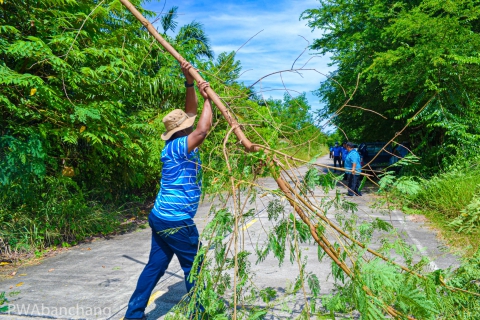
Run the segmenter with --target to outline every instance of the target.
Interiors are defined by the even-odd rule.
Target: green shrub
[[[89,196],[72,179],[64,177],[57,178],[48,176],[31,194],[36,196],[24,199],[24,204],[16,201],[3,201],[0,205],[0,236],[13,251],[28,251],[37,248],[42,249],[49,246],[78,241],[92,235],[111,233],[119,224],[115,212],[109,212],[107,207],[95,201],[89,200]]]
[[[473,233],[480,225],[480,194],[476,194],[469,205],[465,209],[461,210],[461,215],[459,216],[453,221],[449,225],[454,228],[459,232]]]
[[[447,280],[447,284],[457,288],[459,288],[478,294],[475,296],[470,294],[452,295],[446,294],[444,302],[445,309],[444,316],[440,319],[480,319],[480,299],[478,295],[480,292],[480,249],[470,258],[464,258],[459,268],[455,270]]]
[[[473,198],[476,190],[478,189],[480,181],[480,169],[476,168],[472,169],[467,169],[444,173],[429,179],[422,179],[421,182],[423,189],[409,198],[410,206],[417,209],[425,209],[437,211],[449,219],[458,217],[463,209],[469,205]]]

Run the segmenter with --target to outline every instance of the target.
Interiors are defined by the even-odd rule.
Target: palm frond
[[[175,39],[178,44],[182,45],[186,45],[188,44],[193,45],[194,54],[198,57],[202,57],[213,58],[214,54],[211,48],[209,39],[205,32],[204,27],[202,23],[196,21],[192,21],[192,22],[188,24],[181,27]]]
[[[167,14],[163,15],[161,19],[161,25],[165,35],[170,29],[173,33],[178,25],[178,21],[177,23],[176,19],[178,16],[177,9],[178,11],[178,6],[174,6],[169,10]]]

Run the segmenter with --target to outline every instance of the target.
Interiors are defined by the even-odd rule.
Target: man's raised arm
[[[206,92],[207,88],[209,88],[209,82],[202,82],[198,84],[201,95],[205,99],[202,112],[197,124],[196,129],[192,133],[188,135],[188,141],[187,139],[188,147],[188,152],[190,152],[200,145],[204,140],[208,133],[211,127],[212,123],[212,113],[211,102]]]
[[[189,70],[192,66],[188,61],[184,60],[181,64],[181,68],[186,80],[185,83],[186,90],[185,111],[189,116],[197,115],[198,102],[194,86],[194,78],[190,75]]]

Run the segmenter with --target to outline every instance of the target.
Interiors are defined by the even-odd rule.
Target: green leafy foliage
[[[307,10],[301,15],[311,28],[323,31],[311,47],[321,54],[329,53],[336,70],[331,74],[332,78],[324,82],[317,91],[318,95],[325,103],[325,107],[317,113],[321,119],[331,119],[352,141],[387,141],[394,137],[399,140],[410,142],[418,156],[422,158],[420,170],[431,175],[443,167],[448,167],[455,158],[473,158],[478,152],[480,135],[479,126],[478,48],[480,44],[479,22],[480,8],[474,0],[437,1],[433,0],[405,1],[368,0],[356,1],[320,1],[317,8]],[[338,110],[352,93],[352,99],[342,110]],[[407,125],[399,137],[394,136]]]
[[[75,243],[89,236],[112,233],[118,227],[120,222],[117,211],[103,205],[98,201],[93,200],[92,194],[84,193],[77,183],[66,177],[47,177],[40,183],[30,186],[28,192],[39,196],[29,196],[9,199],[5,197],[0,205],[0,237],[7,240],[10,247],[14,250],[23,250],[28,251],[36,248],[43,249],[48,246],[55,246],[71,242]],[[23,199],[23,205],[16,207],[15,211],[9,209],[15,205],[18,199]],[[11,194],[15,194],[15,190],[11,191],[7,189]]]
[[[282,305],[285,312],[291,312],[287,303],[299,295],[303,295],[307,286],[309,301],[301,308],[300,319],[307,318],[313,315],[359,312],[362,319],[387,319],[386,307],[392,307],[403,316],[410,315],[420,319],[448,319],[459,312],[455,308],[461,303],[467,316],[477,314],[471,309],[478,301],[470,294],[447,290],[439,285],[444,283],[475,292],[479,289],[471,286],[471,280],[476,278],[475,261],[470,260],[457,270],[437,270],[431,273],[422,271],[429,262],[426,258],[414,264],[415,249],[406,244],[396,229],[383,219],[375,217],[368,221],[358,219],[355,206],[336,197],[321,204],[322,208],[336,208],[335,216],[340,228],[366,247],[376,239],[382,239],[379,251],[391,257],[392,261],[404,261],[409,269],[424,274],[422,278],[404,271],[397,265],[374,256],[370,256],[363,247],[352,241],[338,241],[332,245],[341,261],[351,261],[354,275],[349,278],[337,263],[331,262],[331,273],[335,281],[335,290],[323,297],[320,293],[320,282],[316,274],[305,271],[306,262],[298,244],[311,241],[310,230],[306,224],[287,211],[281,199],[275,196],[266,206],[267,216],[272,227],[266,236],[266,242],[261,245],[257,244],[254,257],[248,252],[240,249],[234,254],[232,247],[237,236],[241,244],[243,236],[232,229],[236,216],[227,209],[212,210],[212,219],[203,235],[205,244],[197,264],[199,271],[195,276],[201,285],[168,316],[173,319],[188,310],[198,319],[208,317],[221,319],[232,317],[236,311],[236,318],[247,319],[268,316],[272,307]],[[293,282],[287,286],[286,295],[271,287],[259,288],[255,283],[255,274],[251,266],[254,260],[260,266],[269,254],[276,258],[280,266],[286,263],[298,264],[298,274]],[[318,220],[316,230],[318,236],[328,235],[330,228]],[[321,180],[314,179],[309,188],[313,191],[316,185],[321,186]],[[308,175],[316,177],[312,168],[303,178],[307,180]],[[319,247],[319,259],[326,253]],[[316,219],[314,213],[308,213],[309,219]],[[239,211],[236,219],[241,219],[243,212]],[[204,307],[202,312],[198,312],[198,304]],[[247,189],[242,192],[251,196]],[[249,201],[248,195],[243,201]],[[235,287],[235,299],[232,291]],[[246,217],[251,216],[245,211]],[[463,295],[468,298],[462,300]]]
[[[271,99],[266,100],[255,98],[255,100],[260,106],[267,105],[269,116],[275,121],[274,125],[277,131],[278,141],[277,149],[301,159],[309,160],[316,155],[315,151],[321,150],[326,143],[325,135],[321,132],[317,126],[313,125],[314,120],[311,113],[311,109],[306,98],[305,93],[294,97],[285,92],[283,101]]]
[[[478,189],[478,180],[480,173],[476,166],[470,167],[459,168],[455,170],[437,175],[430,179],[425,179],[401,178],[394,184],[400,193],[401,192],[409,202],[409,206],[418,209],[434,210],[440,213],[445,217],[449,219],[455,218],[475,199],[475,193]]]
[[[8,299],[6,297],[5,292],[0,292],[0,312],[7,312],[9,307],[4,304],[8,303]]]
[[[466,207],[465,209],[461,210],[461,214],[455,219],[450,223],[450,226],[459,232],[463,232],[470,233],[477,230],[480,226],[480,195],[476,194],[470,203]]]
[[[416,176],[408,175],[398,177],[391,172],[385,173],[380,181],[381,190],[386,192],[389,197],[394,196],[389,200],[400,206],[407,212],[425,215],[435,227],[441,230],[442,236],[449,243],[469,256],[475,253],[478,249],[478,224],[478,204],[479,178],[478,161],[474,160],[461,163],[463,160],[453,163],[446,172],[440,173],[427,179]]]
[[[158,137],[161,131],[157,121],[159,106],[165,110],[182,99],[179,89],[182,80],[177,63],[158,49],[151,47],[151,42],[138,27],[138,22],[130,16],[119,2],[57,1],[7,2],[2,5],[0,16],[1,33],[0,48],[0,79],[1,84],[0,95],[0,161],[1,165],[0,188],[2,196],[1,217],[4,222],[1,237],[7,240],[15,250],[20,242],[24,246],[48,245],[94,234],[111,232],[116,224],[111,221],[112,215],[104,212],[102,206],[129,197],[143,187],[153,187],[161,168],[158,157],[161,146]],[[39,236],[28,243],[19,237],[24,227]],[[176,77],[167,77],[172,70],[176,70]],[[152,16],[150,12],[141,10],[146,16]]]
[[[448,284],[471,291],[472,292],[480,293],[480,251],[478,251],[470,258],[464,258],[460,267],[452,273],[450,277],[446,278]],[[445,304],[442,309],[444,314],[443,318],[446,319],[452,318],[463,319],[475,319],[480,317],[480,298],[466,294],[459,294],[457,295],[446,295]]]

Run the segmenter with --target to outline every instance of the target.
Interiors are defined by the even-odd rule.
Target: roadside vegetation
[[[305,95],[274,100],[262,97],[238,81],[242,69],[233,52],[213,54],[201,23],[192,23],[177,29],[175,8],[159,18],[162,35],[201,72],[234,115],[248,139],[270,151],[246,152],[220,114],[214,113],[213,128],[203,146],[204,196],[217,196],[224,200],[210,211],[211,221],[202,235],[204,243],[192,269],[200,271],[192,276],[205,285],[199,286],[167,316],[179,320],[186,314],[223,319],[260,319],[279,306],[285,306],[293,299],[303,297],[299,318],[360,312],[363,319],[405,318],[434,319],[476,319],[480,316],[479,253],[472,253],[457,270],[426,270],[428,259],[415,259],[415,251],[387,221],[373,217],[369,221],[358,218],[356,204],[343,198],[334,188],[339,177],[324,174],[312,166],[302,178],[291,174],[289,155],[307,160],[321,152],[327,139],[314,124],[326,119],[339,128],[335,140],[382,140],[409,141],[416,160],[401,170],[401,178],[387,175],[381,182],[402,197],[406,207],[440,213],[467,233],[478,224],[475,179],[478,172],[475,162],[479,149],[478,61],[480,8],[474,1],[321,1],[321,7],[305,11],[302,15],[312,29],[324,30],[311,48],[331,55],[337,70],[319,87],[318,94],[326,106],[312,117]],[[142,205],[156,195],[161,167],[160,161],[162,117],[172,109],[183,107],[184,80],[177,62],[162,49],[118,1],[33,0],[28,2],[1,1],[0,19],[0,241],[2,254],[40,250],[49,246],[68,245],[89,236],[114,232],[125,222],[144,213]],[[280,262],[298,264],[298,274],[282,293],[277,286],[257,288],[252,260],[259,264],[270,254]],[[254,251],[244,244],[252,239],[238,228],[255,215],[254,210],[246,210],[247,204],[264,195],[270,195],[264,206],[268,216],[267,243],[252,243]],[[329,295],[320,295],[321,283],[314,272],[307,272],[301,243],[318,243],[318,260],[330,259],[335,288]],[[280,188],[261,190],[256,179],[271,175]],[[471,198],[436,199],[456,195],[451,183],[459,184],[458,192],[470,190]],[[335,222],[327,216],[327,212],[335,212]],[[141,10],[151,20],[155,13]],[[132,2],[141,9],[141,0]]]
[[[162,122],[163,115],[176,108],[183,108],[185,89],[178,62],[160,48],[118,1],[1,1],[0,17],[0,252],[4,257],[15,258],[15,253],[40,252],[48,247],[69,246],[91,236],[109,234],[127,229],[132,221],[146,219],[149,210],[148,205],[156,195],[161,170],[160,153],[164,142],[159,138],[164,129]],[[294,97],[286,95],[283,101],[261,96],[237,81],[242,68],[234,53],[213,53],[201,23],[194,22],[181,26],[176,22],[178,7],[172,7],[167,15],[160,16],[159,28],[166,39],[187,59],[203,73],[205,77],[230,105],[251,139],[307,160],[322,151],[326,137],[315,127],[305,95]],[[208,188],[218,172],[226,169],[221,149],[227,125],[215,113],[214,127],[203,149],[205,166],[204,185]],[[141,10],[150,19],[156,18],[153,12]],[[133,1],[139,8],[142,1]]]
[[[311,46],[321,54],[331,53],[333,64],[338,68],[331,75],[337,82],[325,81],[316,93],[325,103],[325,107],[316,114],[321,119],[329,119],[333,113],[332,124],[339,128],[338,133],[342,138],[360,142],[373,141],[390,141],[407,144],[415,156],[414,163],[403,167],[394,183],[390,174],[385,177],[383,185],[395,186],[396,190],[390,189],[398,198],[401,208],[427,215],[430,220],[443,231],[447,241],[463,247],[470,256],[478,249],[478,229],[480,225],[478,213],[479,184],[480,120],[480,89],[478,85],[480,66],[478,51],[480,47],[480,7],[475,0],[438,1],[430,0],[408,1],[394,1],[374,0],[350,2],[321,0],[319,7],[306,10],[302,15],[310,27],[325,31]],[[354,92],[353,98],[341,112],[336,111],[347,94]]]
[[[405,174],[398,177],[386,174],[381,182],[382,188],[390,193],[393,202],[408,214],[422,214],[426,216],[435,228],[439,230],[444,241],[451,246],[453,252],[469,257],[479,251],[480,245],[480,169],[478,160],[471,163],[464,163],[451,166],[449,170],[437,174],[431,177],[423,178],[418,175]]]
[[[464,265],[453,273],[449,281],[464,288],[478,292],[480,208],[479,160],[480,144],[480,92],[479,79],[480,63],[478,52],[480,45],[480,7],[477,1],[471,0],[438,1],[434,0],[402,1],[369,0],[365,1],[319,1],[319,5],[303,12],[302,17],[313,30],[323,31],[311,46],[320,55],[329,54],[336,69],[330,76],[337,81],[324,81],[317,92],[325,107],[315,114],[322,120],[331,119],[331,123],[338,128],[337,134],[343,139],[360,142],[379,141],[407,144],[411,150],[411,157],[404,160],[400,170],[386,172],[380,182],[381,190],[386,191],[387,202],[393,204],[408,213],[424,214],[441,233],[446,242],[452,245],[453,250],[465,256]],[[467,300],[473,304],[444,309],[433,317],[416,311],[415,316],[424,319],[474,319],[479,317],[479,298],[470,296]],[[338,296],[338,300],[332,300],[331,310],[339,310],[346,299]],[[352,98],[348,104],[338,109],[350,94]]]

